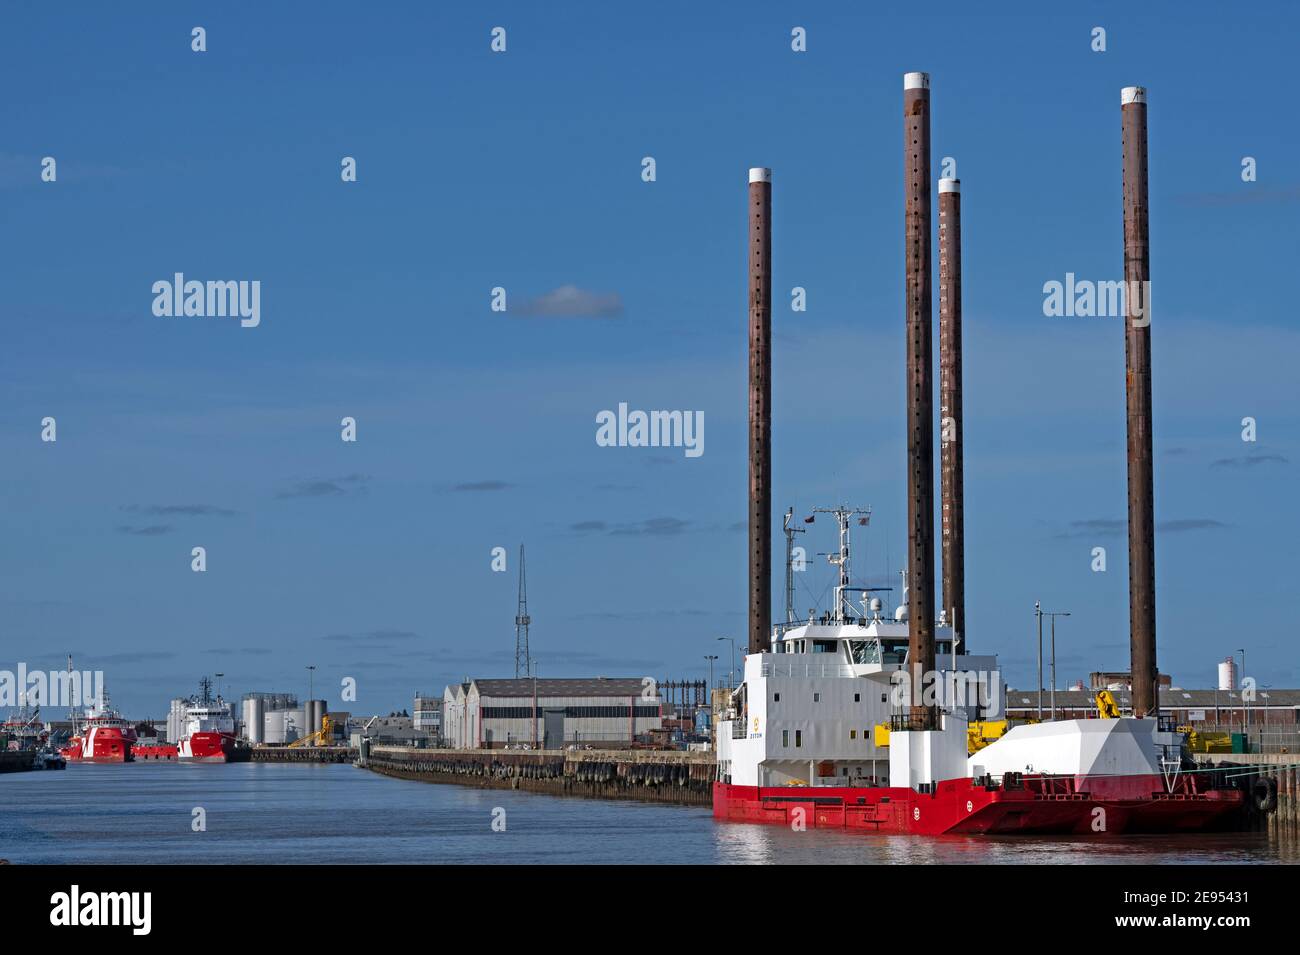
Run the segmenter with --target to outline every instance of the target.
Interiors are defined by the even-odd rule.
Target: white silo
[[[251,744],[262,744],[265,740],[265,707],[264,700],[260,697],[250,697],[243,700],[243,718],[245,736]]]
[[[305,734],[304,728],[307,720],[307,714],[302,707],[283,711],[284,725],[284,743],[292,743]]]
[[[188,699],[171,699],[166,729],[166,741],[173,744],[179,742],[184,729],[188,710]]]
[[[286,741],[286,733],[285,726],[287,710],[273,710],[264,714],[264,720],[263,743],[282,746]]]
[[[1235,661],[1232,657],[1228,657],[1218,664],[1218,690],[1223,691],[1234,692],[1237,688],[1237,669]]]
[[[304,705],[304,714],[305,722],[300,735],[307,735],[312,734],[320,730],[322,721],[325,714],[326,704],[324,700],[315,699],[307,701]]]

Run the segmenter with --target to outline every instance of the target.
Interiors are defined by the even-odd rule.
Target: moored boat
[[[58,751],[69,763],[118,763],[133,761],[132,746],[136,738],[135,730],[121,714],[110,707],[106,692],[102,700],[88,708],[80,720],[74,720],[73,734],[67,745]]]
[[[176,747],[176,758],[184,762],[229,762],[246,761],[251,758],[251,750],[239,742],[235,730],[235,723],[230,706],[218,695],[214,697],[211,692],[211,681],[205,677],[200,684],[200,693],[192,699],[187,711],[184,729]]]

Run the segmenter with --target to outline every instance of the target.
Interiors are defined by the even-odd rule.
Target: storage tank
[[[295,741],[300,736],[304,718],[302,710],[286,710],[267,711],[264,715],[264,737],[263,742],[267,744],[282,745]]]
[[[1228,657],[1218,664],[1218,690],[1232,692],[1237,689],[1237,668],[1234,658]]]
[[[260,744],[265,742],[265,702],[260,696],[243,700],[243,719],[246,737],[251,744]]]
[[[273,710],[264,714],[263,743],[271,745],[280,745],[285,743],[285,722],[287,710]]]
[[[305,734],[307,715],[303,708],[296,708],[283,711],[285,724],[285,742],[290,743],[295,741]]]
[[[184,728],[188,709],[188,700],[179,698],[171,700],[166,729],[166,741],[173,744],[179,741]]]

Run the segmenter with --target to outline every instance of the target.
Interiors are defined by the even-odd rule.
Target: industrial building
[[[390,715],[386,717],[375,716],[363,719],[352,720],[348,728],[349,745],[353,748],[359,748],[363,739],[369,739],[373,745],[390,745],[419,748],[428,747],[438,739],[424,730],[415,727],[413,716]]]
[[[1092,690],[1113,689],[1131,689],[1132,679],[1129,671],[1098,671],[1089,674],[1089,684]],[[1168,688],[1173,684],[1170,676],[1166,674],[1157,674],[1156,679],[1157,685],[1162,688]]]
[[[628,748],[636,740],[662,728],[662,702],[651,679],[601,677],[592,679],[512,679],[472,680],[446,687],[443,699],[443,732],[449,747],[459,749],[523,747],[557,749],[573,746],[603,748]]]
[[[443,699],[436,697],[417,694],[414,701],[413,714],[413,729],[425,733],[431,739],[436,741],[442,739],[443,735],[442,731]]]

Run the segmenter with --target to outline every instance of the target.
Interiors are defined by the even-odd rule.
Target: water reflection
[[[1300,841],[1293,832],[1274,836],[1263,832],[1085,837],[956,836],[927,838],[910,836],[814,830],[797,832],[785,827],[734,823],[717,823],[713,838],[719,862],[737,864],[868,864],[875,865],[1046,864],[1076,865],[1249,863],[1254,862],[1300,862]]]

